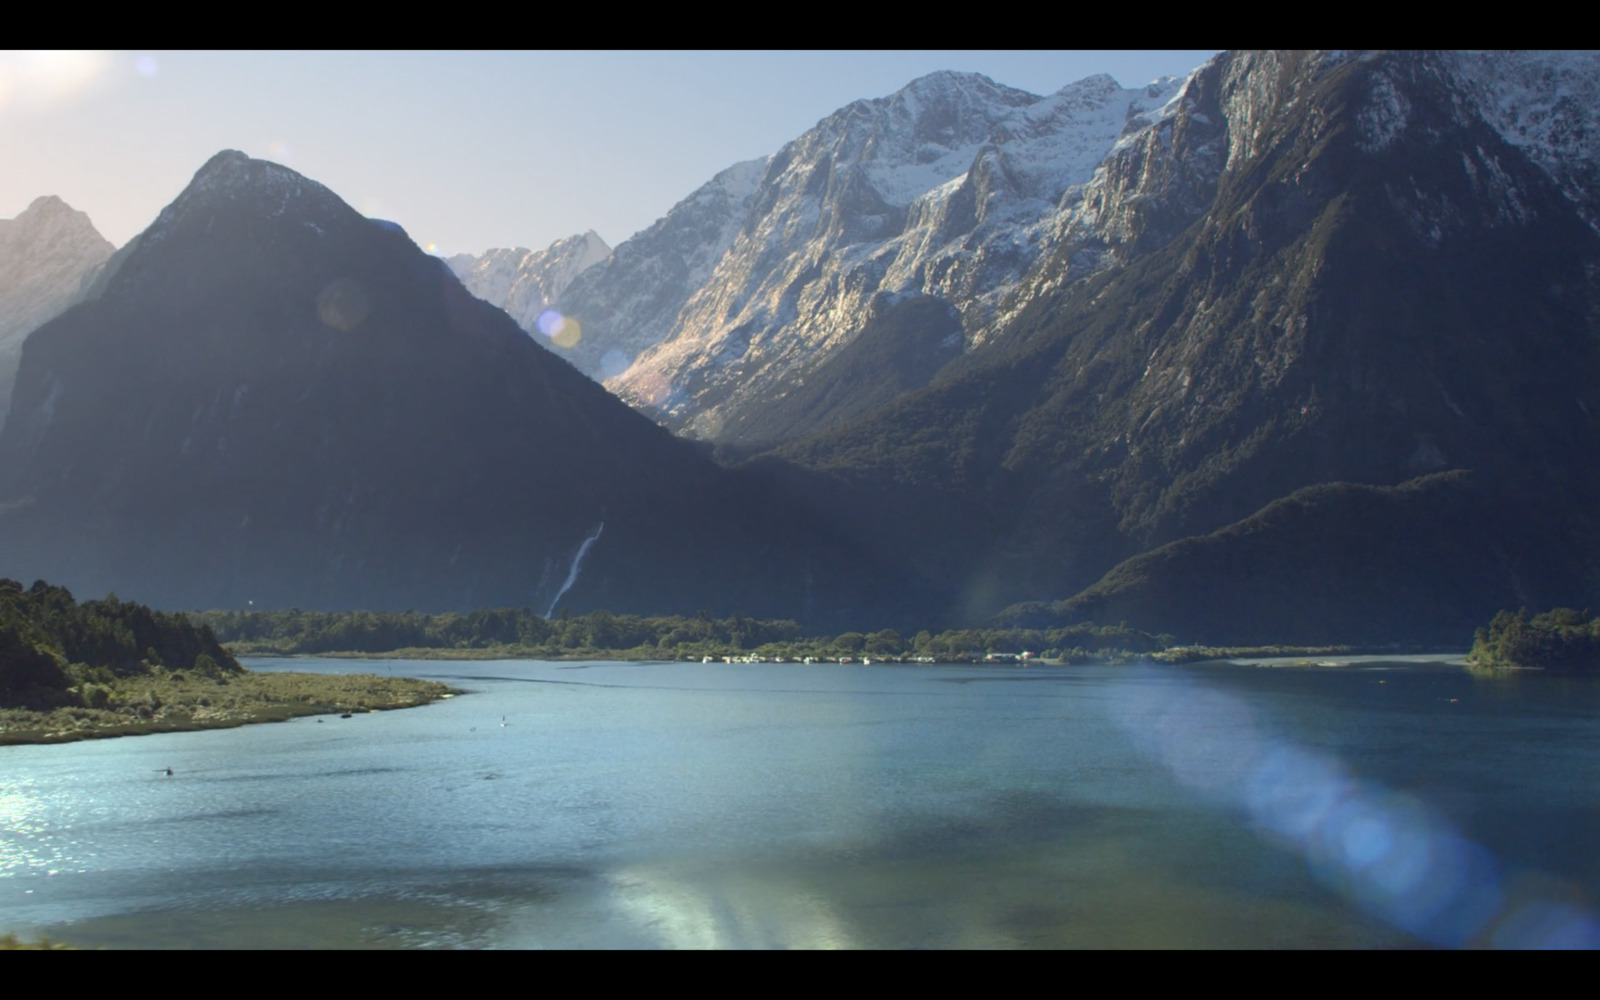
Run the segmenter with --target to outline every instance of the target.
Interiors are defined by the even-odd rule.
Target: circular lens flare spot
[[[569,317],[563,317],[551,337],[552,342],[557,346],[568,349],[576,346],[581,337],[581,328],[577,321]]]
[[[350,278],[339,278],[328,284],[318,296],[317,305],[319,319],[326,325],[342,331],[352,330],[367,318],[371,309],[370,301],[365,291],[359,283]]]
[[[560,312],[554,309],[545,309],[536,319],[535,324],[538,331],[550,339],[557,346],[569,349],[575,346],[581,338],[581,328],[579,323],[570,317],[563,316]]]
[[[618,349],[613,348],[605,352],[600,361],[600,365],[603,376],[607,378],[614,377],[623,373],[628,367],[631,361],[628,355]]]
[[[656,371],[643,371],[634,376],[622,387],[624,396],[629,397],[637,403],[652,406],[663,406],[672,394],[672,386],[666,377]]]

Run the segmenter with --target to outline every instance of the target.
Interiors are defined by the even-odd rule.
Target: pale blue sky
[[[940,69],[982,72],[998,82],[1043,95],[1094,73],[1109,73],[1126,87],[1190,71],[1215,50],[1186,51],[362,52],[123,52],[50,56],[39,53],[0,53],[0,218],[12,218],[40,194],[55,194],[88,214],[103,234],[119,245],[144,228],[211,154],[228,147],[284,163],[329,187],[362,212],[399,221],[418,243],[448,253],[518,245],[537,248],[592,227],[613,246],[651,223],[721,168],[774,151],[852,99],[886,96],[918,76]]]

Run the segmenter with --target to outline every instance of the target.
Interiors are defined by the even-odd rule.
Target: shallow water
[[[1600,684],[1540,677],[1481,681],[1452,666],[1370,661],[1339,669],[906,666],[263,660],[251,668],[383,672],[442,679],[469,693],[422,709],[229,729],[0,750],[0,930],[116,947],[1221,947],[1596,946],[1600,867]]]

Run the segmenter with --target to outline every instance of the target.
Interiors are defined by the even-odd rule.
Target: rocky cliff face
[[[1242,526],[1123,573],[1072,612],[1111,609],[1154,626],[1204,618],[1178,613],[1165,573],[1206,579],[1212,619],[1249,618],[1248,584],[1296,592],[1295,552],[1323,552],[1313,571],[1334,582],[1281,619],[1303,632],[1356,602],[1360,588],[1407,565],[1407,614],[1445,634],[1504,604],[1591,603],[1600,593],[1599,483],[1591,459],[1600,447],[1599,242],[1589,221],[1593,192],[1578,125],[1590,112],[1567,107],[1561,142],[1530,141],[1551,118],[1545,102],[1523,100],[1530,57],[1510,57],[1512,83],[1496,84],[1496,59],[1422,53],[1229,53],[1200,68],[1147,128],[1123,137],[1024,282],[1013,314],[976,350],[947,365],[934,386],[782,451],[788,461],[832,477],[826,496],[893,548],[944,540],[925,560],[929,573],[961,581],[956,605],[978,611],[1045,589],[1072,595],[1128,556]],[[1339,489],[1284,516],[1247,520],[1274,501],[1320,483],[1387,487],[1454,470],[1471,472],[1387,499]],[[1446,537],[1457,537],[1472,566],[1435,558]],[[1427,536],[1400,527],[1432,519],[1447,530]],[[1224,573],[1193,573],[1199,554]],[[1355,536],[1392,542],[1380,554]],[[1445,576],[1476,581],[1468,594]],[[1585,61],[1547,57],[1567,70]]]
[[[745,224],[750,203],[766,170],[767,158],[733,165],[694,192],[649,228],[619,245],[610,257],[578,277],[558,299],[558,310],[577,324],[578,339],[564,338],[558,352],[596,380],[626,371],[638,354],[670,334],[686,301],[710,279],[713,270]],[[654,389],[644,386],[641,399],[657,398]]]
[[[580,273],[604,260],[612,251],[592,229],[584,234],[565,238],[540,251],[523,248],[490,250],[478,255],[459,254],[446,259],[448,266],[471,293],[506,312],[526,331],[543,334],[549,341],[550,333],[540,329],[538,320]]]
[[[1461,102],[1466,104],[1509,145],[1515,147],[1546,172],[1592,227],[1600,223],[1600,76],[1600,52],[1563,51],[1449,52],[1435,55],[1440,71],[1447,74]],[[1399,92],[1386,118],[1403,128],[1407,105]]]
[[[53,195],[37,198],[23,213],[11,220],[0,220],[0,427],[6,418],[24,338],[34,329],[66,308],[80,292],[86,276],[98,268],[115,248],[96,231],[85,213],[75,210]]]
[[[982,347],[1035,299],[1164,246],[1212,207],[1220,176],[1262,153],[1276,115],[1304,91],[1306,59],[1332,68],[1361,54],[1235,53],[1182,79],[1126,90],[1105,76],[1083,80],[1045,98],[1025,94],[972,75],[941,73],[916,81],[894,95],[841,109],[764,163],[742,166],[715,181],[625,248],[630,267],[596,271],[558,305],[584,330],[586,345],[568,352],[576,364],[671,429],[748,453],[831,425],[860,411],[860,405],[835,406],[841,352],[902,299],[931,296],[959,319],[960,337],[943,336],[930,357],[922,338],[858,348],[853,353],[913,358],[925,381],[956,355]],[[1590,201],[1600,161],[1596,56],[1583,53],[1434,53],[1435,71],[1448,76],[1449,101],[1483,122],[1547,173],[1591,225],[1600,214]],[[1377,149],[1405,128],[1412,104],[1403,90],[1384,85],[1359,125]]]
[[[1107,77],[1091,78],[1041,98],[971,74],[939,73],[917,81],[887,98],[857,102],[835,113],[769,159],[733,168],[678,206],[656,226],[621,245],[611,260],[583,275],[556,301],[562,313],[580,322],[584,340],[571,357],[588,372],[602,355],[627,368],[606,378],[607,385],[634,405],[688,436],[749,446],[768,443],[833,422],[844,414],[810,396],[815,373],[866,330],[886,328],[868,321],[910,298],[933,298],[958,322],[941,340],[944,361],[985,338],[1009,292],[1050,243],[1063,200],[1070,205],[1121,136],[1148,126],[1179,89],[1179,80],[1126,90]],[[870,353],[920,353],[918,346],[883,344]],[[772,420],[768,409],[791,396],[784,421]],[[919,364],[921,382],[940,366]]]
[[[693,612],[703,609],[827,619],[884,612],[884,576],[863,564],[820,521],[747,475],[723,470],[636,413],[529,337],[503,312],[470,295],[442,262],[423,253],[396,225],[361,217],[326,188],[278,165],[224,151],[208,162],[156,222],[113,258],[83,301],[38,329],[25,344],[12,419],[0,434],[0,572],[18,579],[48,578],[87,594],[108,590],[167,607],[272,606],[446,609],[497,605]]]

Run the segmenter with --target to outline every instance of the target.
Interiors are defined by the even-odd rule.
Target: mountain
[[[822,369],[869,331],[883,344],[861,348],[892,363],[904,388],[920,387],[945,362],[988,335],[1012,287],[1052,241],[1062,200],[1071,203],[1122,134],[1148,119],[1174,95],[1180,81],[1163,80],[1144,88],[1123,89],[1107,76],[1091,77],[1044,98],[1000,85],[980,75],[944,72],[919,79],[889,97],[855,102],[831,115],[771,157],[730,168],[680,204],[652,228],[621,244],[609,260],[578,277],[556,303],[585,332],[573,362],[672,430],[706,440],[753,449],[838,421],[866,404],[863,398],[842,399]],[[929,345],[919,336],[904,343],[892,333],[909,327],[893,315],[909,300],[936,300],[907,307],[915,313],[942,302],[941,335]],[[597,360],[611,350],[612,365],[627,366],[615,375]]]
[[[108,590],[167,608],[232,606],[446,610],[498,605],[650,612],[736,612],[836,622],[870,620],[892,612],[892,567],[875,567],[815,517],[751,473],[724,470],[632,410],[520,330],[510,316],[472,296],[441,261],[422,252],[396,224],[362,217],[326,188],[281,166],[227,150],[211,159],[153,224],[110,259],[82,302],[42,326],[25,342],[12,416],[0,436],[0,573],[18,579],[49,578],[84,594]]]
[[[38,198],[13,220],[0,220],[0,427],[7,413],[24,339],[32,330],[67,307],[81,290],[84,279],[104,262],[115,248],[96,231],[85,213],[75,210],[53,195]]]
[[[504,310],[525,330],[531,333],[539,330],[538,319],[581,272],[605,259],[612,251],[592,229],[584,234],[565,238],[538,252],[526,249],[492,249],[480,255],[458,254],[446,259],[446,264],[472,294]]]
[[[1212,641],[1429,640],[1469,634],[1498,607],[1596,604],[1600,578],[1600,238],[1596,234],[1594,163],[1596,59],[1589,54],[1225,53],[1193,73],[1147,125],[1124,135],[1081,191],[1077,215],[1061,218],[1054,245],[1015,286],[1015,310],[975,349],[946,364],[931,384],[756,460],[854,524],[883,551],[912,552],[925,580],[944,580],[953,612],[978,618],[1015,602],[1010,621],[1110,620]],[[1373,593],[1386,595],[1388,613],[1372,617]]]
[[[1600,61],[1591,53],[1227,52],[1182,79],[1132,91],[1092,78],[1043,99],[965,74],[934,74],[888,98],[851,104],[770,158],[730,169],[557,293],[565,339],[530,337],[391,226],[360,218],[324,189],[279,167],[222,154],[148,231],[110,259],[79,303],[28,338],[0,451],[0,576],[58,578],[82,593],[113,585],[154,603],[447,608],[496,603],[646,611],[727,610],[829,623],[1118,622],[1196,642],[1420,642],[1461,645],[1500,608],[1600,605]],[[670,426],[715,443],[731,470],[624,406],[565,359],[592,373],[629,360],[608,385]]]
[[[559,312],[577,322],[580,335],[576,342],[565,336],[558,348],[563,356],[596,380],[627,370],[638,354],[668,335],[686,301],[704,284],[743,226],[750,202],[769,162],[762,158],[728,167],[683,200],[652,226],[619,245],[610,257],[579,275],[556,300]],[[641,381],[638,399],[656,398],[657,393]]]

